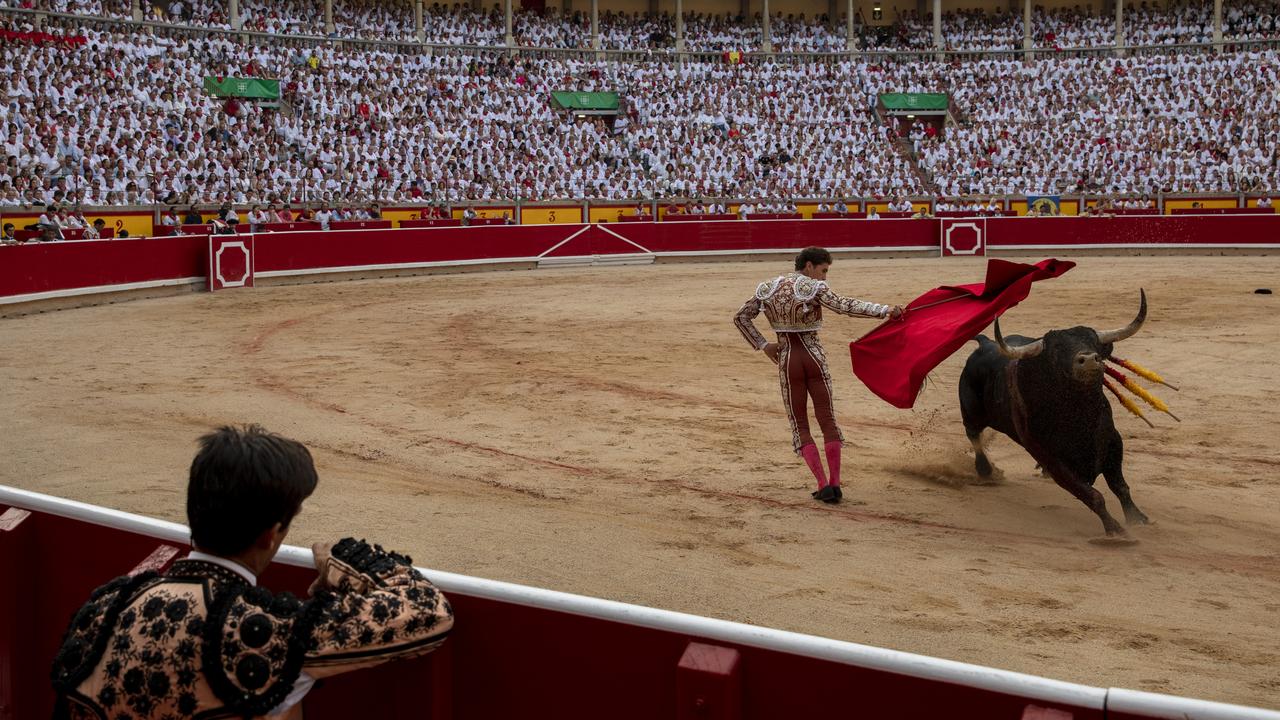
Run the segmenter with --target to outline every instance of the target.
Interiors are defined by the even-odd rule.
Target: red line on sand
[[[474,450],[498,456],[509,457],[536,464],[570,471],[579,474],[589,474],[596,471],[588,468],[518,454],[487,446],[439,436],[419,436],[429,440],[441,442],[465,449]],[[389,429],[395,427],[373,422],[369,423],[381,429]]]
[[[315,316],[302,316],[280,322],[263,331],[253,338],[245,347],[244,354],[253,355],[261,351],[265,343],[270,337],[283,330],[296,325]],[[316,315],[322,315],[325,313],[319,313]]]
[[[570,471],[581,474],[593,472],[586,468],[518,454],[487,446],[440,436],[414,434],[417,438],[445,443],[453,446],[499,456],[508,457],[539,465]],[[282,331],[307,321],[329,315],[330,311],[326,310],[278,322],[262,331],[245,346],[244,355],[254,355],[260,352],[270,338]],[[256,382],[267,389],[287,393],[315,407],[343,414],[350,414],[346,408],[338,404],[315,399],[289,387],[270,376],[265,374]],[[365,418],[360,418],[365,423],[383,430],[404,430],[381,422]],[[379,303],[370,302],[358,305],[346,306],[344,310],[353,309]]]

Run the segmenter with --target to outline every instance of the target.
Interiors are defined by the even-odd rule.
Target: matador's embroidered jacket
[[[753,297],[746,302],[735,316],[735,323],[746,340],[758,351],[769,343],[755,326],[753,321],[763,310],[775,333],[795,333],[816,332],[821,328],[823,307],[844,315],[879,318],[886,318],[891,306],[844,297],[832,292],[825,281],[816,280],[798,273],[790,273],[759,284]]]
[[[191,559],[179,560],[164,576],[151,572],[115,580],[97,589],[74,617],[55,661],[51,677],[58,696],[56,717],[101,720],[144,718],[249,718],[267,715],[288,697],[302,672],[315,679],[428,652],[443,642],[453,625],[452,609],[442,594],[410,565],[410,558],[348,538],[334,546],[307,601],[251,585],[245,578],[217,564]]]

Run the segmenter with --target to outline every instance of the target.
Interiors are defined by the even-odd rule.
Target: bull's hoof
[[[978,454],[975,458],[975,468],[978,475],[983,478],[990,477],[993,471],[993,467],[987,457],[983,454]]]
[[[1127,524],[1132,525],[1149,525],[1153,523],[1145,514],[1135,509],[1132,511],[1126,511],[1125,514]]]
[[[998,486],[1004,484],[1005,476],[999,469],[993,468],[993,472],[986,476],[981,476],[975,481],[970,484],[974,486]]]
[[[1136,545],[1140,541],[1127,534],[1114,534],[1100,537],[1091,538],[1089,542],[1094,545],[1114,547],[1120,547]]]

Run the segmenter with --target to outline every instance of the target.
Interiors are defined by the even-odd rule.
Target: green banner
[[[948,107],[949,101],[947,93],[886,93],[880,95],[880,99],[889,111],[919,110],[924,111],[945,111]]]
[[[273,79],[229,77],[204,77],[204,90],[215,97],[230,97],[272,100],[279,99],[280,95],[279,80]]]
[[[617,111],[619,107],[619,97],[617,93],[611,92],[591,92],[553,91],[552,97],[561,108],[569,110],[592,111]]]

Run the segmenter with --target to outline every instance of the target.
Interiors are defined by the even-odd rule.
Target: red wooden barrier
[[[676,696],[676,720],[738,720],[742,713],[742,694],[740,664],[741,654],[736,650],[722,646],[691,642],[686,648],[678,665]]]
[[[994,217],[1017,217],[1016,211],[1010,210],[998,210],[994,212],[983,211],[979,212],[967,211],[941,211],[934,213],[937,218],[971,218]]]
[[[986,221],[988,236],[985,241],[991,252],[1006,248],[1044,249],[1079,248],[1138,248],[1152,246],[1205,248],[1220,247],[1280,247],[1280,216],[1251,214],[1224,216],[1155,216],[1008,218],[993,218]]]
[[[65,241],[80,240],[84,238],[85,232],[83,228],[62,228],[59,234],[56,230],[54,236]],[[26,242],[40,239],[44,233],[42,230],[14,230],[14,237],[20,242]]]
[[[265,276],[359,269],[476,263],[507,260],[529,262],[543,256],[555,258],[642,253],[696,255],[736,253],[786,252],[815,243],[836,249],[870,251],[923,251],[940,248],[942,220],[912,219],[889,222],[858,220],[824,220],[819,223],[793,219],[768,221],[664,222],[641,221],[592,225],[546,225],[388,230],[340,230],[257,234],[255,270]],[[206,235],[162,238],[26,244],[0,247],[0,297],[14,301],[177,284],[209,275]],[[1053,251],[1081,248],[1237,248],[1280,249],[1280,215],[1270,214],[1024,218],[981,218],[985,245],[993,252],[1012,249]]]
[[[1238,207],[1236,208],[1175,208],[1171,209],[1170,214],[1175,215],[1236,215],[1259,214],[1276,214],[1272,208],[1247,207]]]
[[[135,238],[95,241],[42,243],[0,247],[0,297],[158,281],[202,278],[207,275],[207,244],[205,236],[181,236],[165,238]]]
[[[731,213],[721,214],[672,214],[668,213],[663,220],[665,222],[691,222],[714,221],[735,221],[738,219],[736,215]],[[761,219],[761,217],[756,215],[748,216],[753,219]]]
[[[936,220],[912,220],[890,223],[852,220],[815,223],[805,220],[782,220],[766,222],[741,221],[704,223],[643,223],[611,226],[610,231],[654,253],[681,253],[690,254],[758,252],[768,250],[786,251],[812,245],[821,245],[836,249],[938,250],[938,225]]]
[[[257,235],[213,235],[208,237],[208,275],[206,287],[211,291],[241,287],[253,287],[255,271],[255,248]]]
[[[438,219],[408,219],[398,221],[400,228],[406,228],[415,229],[439,227],[456,227],[461,226],[461,220],[450,218],[440,218]]]
[[[489,228],[453,228],[408,229],[381,232],[347,231],[276,233],[255,236],[255,273],[264,278],[290,271],[323,268],[347,268],[509,258],[531,260],[570,234],[575,226],[540,225],[536,226],[505,226]]]
[[[330,223],[329,230],[347,230],[370,229],[392,229],[392,220],[354,220],[352,221],[335,221]]]
[[[259,232],[290,232],[313,231],[318,231],[322,228],[318,222],[310,221],[292,221],[290,222],[276,222],[266,223],[259,226]]]
[[[33,647],[37,641],[31,623],[26,621],[34,612],[32,605],[34,598],[26,589],[27,583],[17,581],[18,578],[33,577],[37,569],[31,562],[35,541],[35,525],[30,512],[16,507],[0,509],[0,575],[5,580],[0,583],[0,720],[14,720],[34,716],[34,696],[22,691],[30,679],[23,669],[31,660],[24,656],[25,649]]]
[[[747,220],[784,220],[799,219],[803,217],[798,213],[751,213],[747,215]]]
[[[1280,720],[1280,713],[1131,691],[1095,688],[898,652],[423,569],[447,594],[459,619],[444,651],[413,662],[401,662],[329,680],[303,701],[308,720],[364,717],[489,719],[506,717],[643,720],[684,715],[690,705],[700,717],[786,718],[801,717],[934,718],[1013,720],[1029,717],[1082,720],[1194,717],[1198,720]],[[0,486],[0,514],[12,505],[31,511],[20,536],[0,529],[0,577],[20,579],[0,586],[0,608],[15,610],[26,633],[1,635],[0,658],[21,658],[7,665],[12,695],[0,699],[19,718],[48,717],[51,701],[47,672],[64,626],[92,588],[115,576],[168,556],[166,548],[186,549],[186,527]],[[314,575],[311,552],[286,545],[260,580],[264,586],[303,594]],[[734,698],[741,698],[740,715],[720,714],[731,711]]]
[[[1102,690],[830,641],[424,570],[446,592],[459,618],[445,654],[334,678],[303,701],[307,720],[361,717],[436,718],[451,708],[453,718],[539,717],[644,720],[676,716],[681,658],[691,640],[739,653],[743,718],[824,717],[848,714],[851,700],[865,717],[925,717],[938,708],[950,708],[949,717],[1019,718],[1028,692],[1038,704],[1072,710],[1080,718],[1101,718]],[[12,667],[23,718],[48,717],[52,698],[46,675],[63,628],[94,586],[134,568],[163,544],[180,546],[188,531],[180,526],[76,505],[73,512],[117,527],[54,515],[45,504],[32,515],[27,538],[15,550],[0,532],[0,559],[21,556],[21,565],[0,566],[5,577],[39,568],[40,583],[18,583],[28,597],[22,622],[32,630],[20,646],[10,649],[22,658]],[[314,575],[308,550],[284,548],[288,563],[275,562],[260,579],[264,586],[303,594]],[[867,655],[866,662],[902,663],[896,670],[853,664],[787,649],[788,645]],[[901,674],[922,661],[937,663],[938,677]],[[803,693],[815,676],[842,692]],[[26,494],[0,487],[0,508]],[[607,617],[614,612],[630,618],[656,617],[645,625]],[[755,644],[726,640],[719,628]]]

